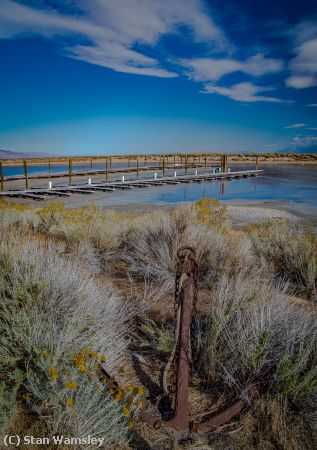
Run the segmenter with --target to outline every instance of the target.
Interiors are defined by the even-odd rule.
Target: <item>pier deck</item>
[[[165,176],[139,179],[128,179],[124,181],[99,182],[82,184],[74,184],[67,186],[58,186],[50,188],[33,188],[22,190],[11,190],[0,192],[0,196],[5,197],[19,197],[37,200],[44,200],[48,197],[57,196],[69,196],[72,194],[83,194],[88,195],[97,192],[102,192],[109,193],[113,192],[117,189],[127,189],[151,187],[159,188],[161,186],[171,185],[183,183],[205,182],[217,180],[231,180],[256,176],[263,172],[262,170],[247,170],[243,171],[228,172],[216,173],[207,173],[187,174],[172,176]]]

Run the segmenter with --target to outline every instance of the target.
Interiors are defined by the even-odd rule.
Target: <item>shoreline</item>
[[[49,161],[53,166],[68,165],[68,160],[72,160],[73,166],[85,164],[90,165],[91,163],[90,158],[77,159],[78,157],[67,157],[63,160],[55,161],[49,158],[47,159],[44,158],[40,161],[33,161],[26,158],[21,158],[21,161],[13,161],[0,158],[0,162],[5,166],[14,167],[19,166],[23,167],[23,159],[31,166],[48,166]],[[300,157],[296,158],[279,156],[275,157],[277,158],[258,156],[258,164],[286,164],[313,165],[317,165],[317,154],[315,158],[305,159],[306,154],[302,154],[302,160]],[[256,156],[252,157],[243,157],[231,156],[233,157],[228,156],[228,164],[238,164],[243,163],[252,164],[256,164]],[[113,164],[125,164],[128,168],[127,158],[123,157],[121,158],[115,157],[111,157],[111,162]],[[106,159],[110,157],[110,156],[94,158],[92,164],[105,164]],[[208,162],[211,163],[220,164],[220,157],[215,156],[208,158]],[[158,163],[159,158],[146,157],[146,164]],[[139,158],[140,168],[146,155],[141,155]],[[136,158],[131,158],[130,161],[131,167],[136,164]],[[194,154],[190,154],[189,157],[194,157],[198,158],[198,156]],[[169,155],[169,159],[171,159],[173,155]],[[180,163],[179,159],[176,163]]]
[[[262,222],[267,220],[280,219],[285,219],[313,226],[317,233],[317,207],[316,214],[309,214],[307,205],[300,205],[304,207],[300,209],[299,205],[287,200],[260,201],[236,200],[238,201],[229,200],[227,201],[220,201],[219,204],[228,207],[228,216],[234,225],[239,227]],[[121,204],[105,206],[99,206],[104,211],[115,211],[124,214],[145,214],[160,210],[167,211],[191,205],[196,202],[176,202],[174,203],[141,203]]]
[[[314,208],[310,205],[303,203],[297,203],[290,200],[283,199],[275,200],[231,200],[219,200],[219,204],[228,207],[228,215],[231,221],[239,226],[246,225],[272,219],[283,218],[299,222],[305,223],[314,227],[317,233],[317,207]],[[133,201],[129,203],[113,203],[106,205],[96,206],[103,211],[114,211],[123,214],[145,214],[160,210],[165,211],[169,211],[188,206],[196,202],[194,201],[184,201],[168,203],[162,202],[139,202]],[[10,205],[24,205],[33,209],[38,209],[51,204],[62,204],[67,209],[74,209],[78,210],[88,205],[83,202],[79,199],[75,204],[68,198],[51,198],[36,203],[32,200],[16,198],[5,198],[4,202]],[[92,200],[89,204],[94,205],[96,201]],[[99,197],[104,194],[93,194]]]

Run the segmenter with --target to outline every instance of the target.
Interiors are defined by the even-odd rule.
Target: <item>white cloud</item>
[[[0,37],[7,38],[28,34],[36,34],[48,37],[69,35],[82,37],[85,42],[80,45],[69,46],[66,50],[68,55],[74,58],[83,60],[89,63],[100,65],[121,72],[163,77],[174,77],[178,74],[161,67],[161,62],[155,58],[147,56],[144,52],[135,49],[136,45],[154,46],[165,33],[177,33],[180,25],[184,25],[191,29],[193,40],[213,42],[215,46],[223,46],[225,41],[223,34],[204,10],[202,1],[198,0],[97,0],[77,0],[76,5],[82,12],[76,16],[64,14],[57,9],[44,7],[36,8],[24,5],[12,0],[2,0],[0,11]]]
[[[317,86],[317,38],[316,36],[317,24],[315,23],[313,28],[312,24],[306,27],[310,31],[302,34],[303,26],[298,29],[298,39],[300,43],[295,49],[296,56],[290,61],[289,67],[291,74],[286,80],[286,86],[298,89],[302,89]]]
[[[273,90],[275,88],[258,86],[250,82],[245,82],[236,84],[230,87],[221,87],[214,84],[225,75],[238,72],[257,77],[276,72],[281,71],[283,67],[282,61],[274,59],[267,58],[262,54],[257,54],[243,61],[231,58],[197,58],[182,60],[183,67],[185,67],[187,76],[195,81],[205,83],[203,93],[216,93],[220,95],[226,96],[234,100],[242,102],[259,102],[257,101],[280,103],[285,102],[277,98],[258,95],[261,92]]]
[[[293,140],[294,145],[303,146],[310,145],[316,143],[317,143],[317,136],[296,136]]]
[[[248,82],[236,84],[230,87],[221,87],[208,84],[205,86],[204,93],[214,94],[215,93],[224,96],[228,97],[231,99],[242,102],[263,102],[284,103],[288,103],[288,101],[283,100],[273,97],[269,97],[257,94],[263,92],[273,90],[273,88],[268,87],[258,86]]]
[[[286,84],[289,88],[290,87],[297,89],[300,89],[307,88],[315,86],[317,82],[315,77],[311,75],[293,75],[295,76],[291,76],[286,79]]]
[[[207,82],[210,81],[217,81],[223,76],[230,73],[240,72],[254,76],[259,76],[280,71],[283,67],[283,63],[279,60],[267,58],[262,54],[257,54],[244,61],[240,61],[230,58],[224,58],[220,59],[212,58],[198,58],[183,60],[182,61],[183,66],[187,68],[189,77],[197,81]]]
[[[313,131],[317,130],[317,127],[306,127],[307,130],[315,130]]]
[[[301,128],[306,126],[306,124],[304,123],[297,123],[287,126],[286,126],[283,128],[290,129]]]
[[[317,103],[312,103],[314,104],[309,104],[305,106],[312,107],[317,107]]]

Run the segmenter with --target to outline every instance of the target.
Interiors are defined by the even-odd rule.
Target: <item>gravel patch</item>
[[[293,220],[297,220],[297,217],[285,211],[273,208],[256,207],[238,206],[228,206],[228,215],[231,220],[236,223],[259,223],[266,220],[278,218]]]

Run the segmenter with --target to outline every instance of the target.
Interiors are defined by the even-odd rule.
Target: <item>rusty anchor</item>
[[[159,420],[151,414],[144,410],[140,411],[139,418],[150,426],[156,429],[163,428],[170,428],[182,433],[187,432],[188,436],[192,433],[207,433],[229,422],[243,410],[258,394],[258,390],[255,385],[251,385],[246,388],[243,396],[226,409],[204,421],[199,423],[190,421],[189,401],[188,397],[190,377],[191,355],[191,341],[190,334],[192,313],[195,313],[197,300],[197,288],[198,268],[195,251],[192,247],[186,246],[181,248],[177,251],[178,263],[176,276],[175,301],[175,341],[174,348],[165,369],[163,377],[163,381],[164,391],[167,396],[172,389],[168,389],[166,380],[168,371],[173,361],[176,359],[176,369],[175,406],[173,418],[166,421]]]

